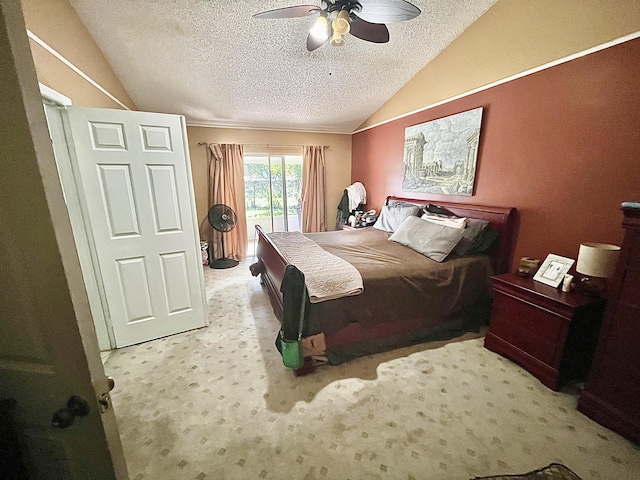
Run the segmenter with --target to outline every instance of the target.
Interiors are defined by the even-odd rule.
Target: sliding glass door
[[[285,231],[300,231],[301,219],[302,155],[244,154],[245,201],[247,216],[247,225],[250,243],[254,237],[255,224],[259,224],[266,232]]]

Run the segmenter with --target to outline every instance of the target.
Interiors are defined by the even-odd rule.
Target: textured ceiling
[[[412,0],[422,11],[421,15],[410,21],[388,24],[391,40],[386,44],[369,43],[347,34],[344,47],[331,47],[328,43],[312,53],[306,50],[306,37],[315,17],[288,19],[255,19],[250,15],[261,11],[300,4],[320,4],[319,0],[70,0],[72,4],[140,110],[184,114],[189,124],[324,132],[351,133],[492,5],[497,0]]]

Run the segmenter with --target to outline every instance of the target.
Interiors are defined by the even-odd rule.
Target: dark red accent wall
[[[484,205],[517,207],[519,214],[519,228],[513,262],[514,266],[522,256],[532,256],[543,260],[549,252],[576,259],[580,242],[602,242],[620,244],[622,237],[620,204],[624,201],[640,201],[640,39],[635,39],[392,122],[353,135],[351,182],[361,181],[367,189],[368,207],[379,209],[387,195],[392,195]],[[402,192],[404,128],[480,106],[484,106],[474,196],[452,196]]]

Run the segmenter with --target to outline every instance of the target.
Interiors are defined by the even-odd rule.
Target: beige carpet
[[[584,479],[636,480],[640,471],[640,448],[582,415],[576,409],[576,394],[553,392],[515,364],[483,348],[483,340],[473,335],[447,343],[427,344],[363,358],[336,367],[324,366],[310,376],[296,378],[283,364],[273,344],[278,324],[258,280],[248,273],[251,258],[232,270],[205,270],[210,323],[209,327],[119,350],[110,355],[104,367],[117,383],[112,397],[132,480],[198,479],[466,479],[478,476],[528,472],[554,462],[564,464]]]

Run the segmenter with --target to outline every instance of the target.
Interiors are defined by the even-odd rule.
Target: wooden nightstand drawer
[[[524,278],[511,274],[493,276],[495,294],[490,325],[485,341],[485,347],[512,360],[523,366],[550,388],[556,389],[561,378],[575,378],[584,376],[590,364],[604,306],[604,300],[588,298],[574,292],[565,293],[529,278]]]
[[[544,338],[534,334],[527,330],[519,327],[519,326],[506,320],[501,316],[492,317],[491,326],[491,332],[514,347],[519,349],[548,365],[553,365],[556,351],[556,342],[550,342]]]
[[[539,308],[523,300],[496,291],[492,316],[492,324],[494,319],[498,324],[508,322],[507,328],[515,324],[521,329],[529,332],[530,336],[545,340],[554,344],[558,342],[562,333],[566,327],[567,320]]]

